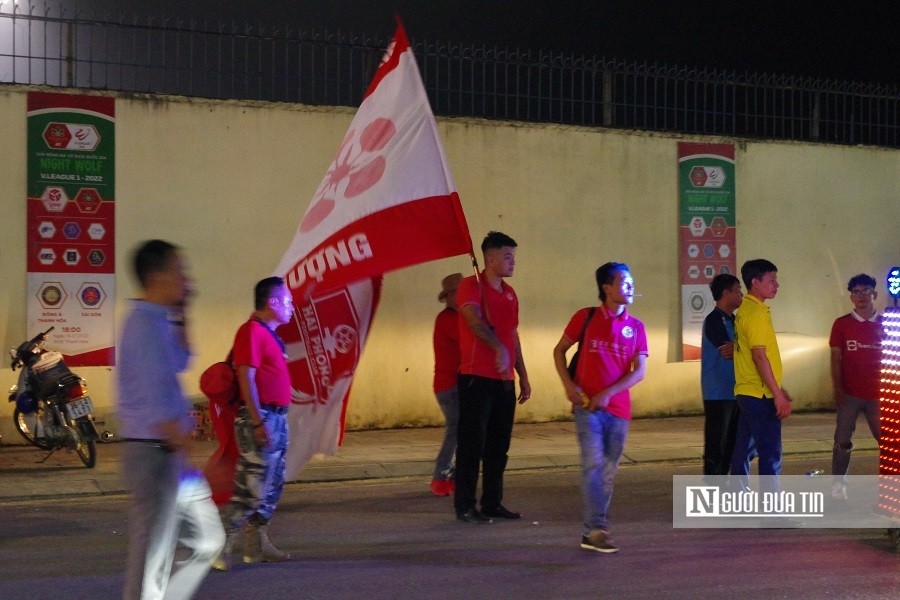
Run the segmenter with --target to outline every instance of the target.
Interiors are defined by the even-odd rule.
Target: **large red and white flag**
[[[398,23],[395,35],[329,168],[276,271],[291,287],[295,303],[294,320],[279,330],[286,342],[293,387],[293,404],[288,414],[291,436],[287,458],[287,478],[294,478],[309,459],[318,454],[333,455],[341,441],[347,400],[351,383],[378,302],[382,273],[423,262],[472,252],[471,238],[416,63],[402,24]]]

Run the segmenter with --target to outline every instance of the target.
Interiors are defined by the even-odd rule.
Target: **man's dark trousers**
[[[704,458],[703,475],[728,475],[730,467],[736,438],[739,419],[739,411],[736,400],[703,400],[705,416],[704,431]]]
[[[500,507],[503,494],[503,476],[507,462],[516,403],[514,382],[471,375],[460,375],[458,379],[459,397],[459,413],[454,504],[457,515],[463,514],[476,506],[476,492],[480,464],[483,471],[481,505],[482,510]]]

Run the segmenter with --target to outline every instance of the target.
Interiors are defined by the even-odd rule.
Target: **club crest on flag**
[[[285,338],[291,360],[289,367],[296,404],[325,404],[335,383],[352,375],[360,355],[359,334],[359,324],[349,292],[346,287],[314,299],[311,303],[301,306],[295,314],[298,327],[289,329],[285,332],[293,336],[300,333],[296,339]]]

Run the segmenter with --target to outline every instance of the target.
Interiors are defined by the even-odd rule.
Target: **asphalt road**
[[[613,533],[621,552],[607,556],[578,549],[580,512],[579,473],[571,468],[512,473],[507,476],[506,505],[525,514],[523,520],[476,526],[455,522],[449,499],[429,496],[426,481],[405,479],[290,485],[270,530],[279,546],[295,554],[291,563],[239,566],[228,573],[211,573],[196,596],[197,600],[272,600],[302,598],[432,599],[529,598],[701,599],[706,598],[815,598],[896,599],[900,593],[900,556],[882,529],[833,530],[672,529],[671,475],[696,473],[697,464],[655,464],[626,466],[619,471],[612,511]],[[0,505],[0,599],[114,599],[120,596],[126,544],[125,497],[101,497],[78,500],[51,500]],[[785,462],[786,475],[829,467],[829,455],[795,457]],[[854,457],[855,473],[874,472],[877,456],[872,452]]]

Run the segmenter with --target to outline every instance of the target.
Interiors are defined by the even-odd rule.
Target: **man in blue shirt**
[[[186,331],[185,312],[192,285],[185,272],[184,260],[177,247],[161,239],[142,243],[134,255],[134,269],[142,291],[125,320],[118,345],[117,382],[119,432],[124,439],[123,476],[131,498],[128,523],[129,543],[124,593],[124,600],[191,599],[224,544],[225,536],[208,484],[200,471],[187,463],[186,450],[194,424],[190,414],[191,406],[180,386],[177,375],[187,368],[190,353]],[[176,547],[179,542],[188,550],[174,572],[170,574]]]
[[[732,274],[719,274],[709,284],[716,306],[704,320],[701,347],[701,384],[705,418],[703,469],[703,475],[728,475],[736,436],[739,412],[734,395],[735,375],[733,358],[735,310],[740,306],[743,296],[739,279]]]

